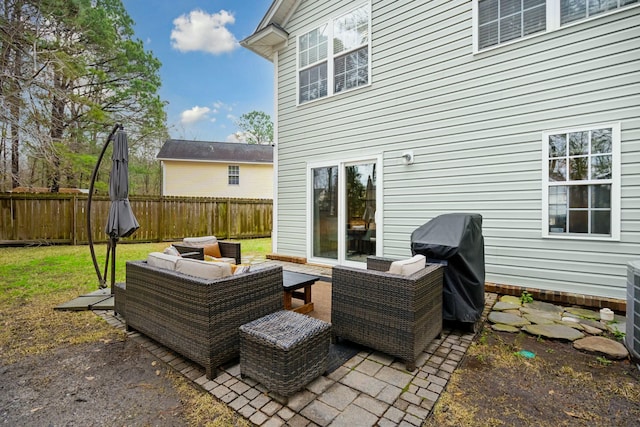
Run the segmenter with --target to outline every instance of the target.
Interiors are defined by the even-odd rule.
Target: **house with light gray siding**
[[[625,300],[627,262],[640,258],[640,1],[515,0],[345,1],[275,0],[253,34],[241,44],[273,63],[275,74],[275,124],[274,253],[305,257],[309,262],[363,266],[366,255],[409,257],[411,232],[438,215],[453,212],[480,213],[483,219],[487,281],[496,284]]]

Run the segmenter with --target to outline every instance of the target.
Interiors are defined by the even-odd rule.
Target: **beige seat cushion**
[[[407,276],[411,275],[417,272],[426,267],[426,257],[423,255],[416,255],[411,258],[392,262],[388,271],[389,273],[402,275]]]
[[[180,258],[179,256],[171,255],[159,252],[153,252],[149,254],[148,253],[147,262],[148,265],[169,270],[176,270],[176,263]]]
[[[210,262],[186,258],[179,258],[176,264],[175,271],[185,274],[206,279],[220,279],[231,275],[231,265],[225,262]]]
[[[216,262],[223,262],[233,264],[237,263],[235,262],[237,261],[233,258],[223,257],[218,258],[206,255],[205,256],[205,261]]]
[[[214,236],[205,236],[201,237],[187,237],[183,238],[183,246],[199,247],[203,247],[206,245],[211,245],[217,243],[217,238]]]

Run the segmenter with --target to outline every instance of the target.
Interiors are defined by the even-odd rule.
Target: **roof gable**
[[[273,53],[288,43],[288,34],[285,28],[289,20],[300,4],[301,0],[274,0],[269,9],[252,35],[241,41],[240,44],[244,47],[271,61],[273,60]]]
[[[273,163],[273,146],[269,145],[200,141],[170,139],[165,142],[156,157],[160,160],[186,160],[199,161],[222,162],[263,163]]]

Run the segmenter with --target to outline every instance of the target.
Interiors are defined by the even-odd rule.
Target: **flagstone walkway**
[[[428,417],[454,370],[458,367],[474,337],[473,333],[445,327],[440,338],[433,341],[417,360],[417,369],[412,372],[406,371],[404,364],[385,354],[375,351],[362,351],[328,375],[322,375],[287,400],[268,392],[262,385],[247,377],[241,379],[238,361],[225,366],[223,373],[213,380],[207,379],[203,368],[185,359],[137,332],[128,332],[129,337],[138,342],[150,352],[256,425],[261,426],[403,426],[419,426]],[[325,277],[331,277],[331,268],[266,260],[266,263],[284,264],[288,270],[300,271]],[[95,311],[116,328],[125,328],[124,321],[111,310]],[[483,321],[496,300],[496,294],[487,293]]]

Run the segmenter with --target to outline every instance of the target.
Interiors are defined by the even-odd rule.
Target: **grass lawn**
[[[41,353],[62,345],[117,338],[118,333],[101,319],[89,312],[82,313],[53,311],[53,307],[81,295],[99,289],[99,284],[88,246],[39,246],[35,247],[20,247],[0,248],[0,325],[0,353],[4,363],[9,363],[25,355]],[[149,252],[162,250],[169,244],[165,243],[119,244],[117,248],[116,281],[125,281],[125,265],[127,261],[145,259]],[[242,255],[265,255],[271,251],[271,238],[242,240]],[[104,275],[106,244],[94,246],[100,269]],[[107,285],[109,275],[107,271]]]
[[[8,365],[28,356],[47,353],[59,347],[100,341],[125,340],[125,333],[110,326],[100,317],[89,311],[57,311],[52,308],[83,294],[99,289],[99,284],[88,246],[39,246],[35,247],[22,247],[0,248],[0,360],[3,365]],[[230,425],[233,414],[226,406],[215,401],[210,394],[196,390],[180,376],[174,375],[170,378],[181,395],[186,407],[190,425],[203,425],[202,420],[218,419],[219,425]],[[165,243],[119,244],[117,248],[116,281],[125,281],[125,263],[130,260],[145,259],[149,252],[162,250],[169,245]],[[243,255],[263,256],[271,252],[271,238],[241,240]],[[106,244],[94,246],[98,262],[103,275],[106,253]]]

